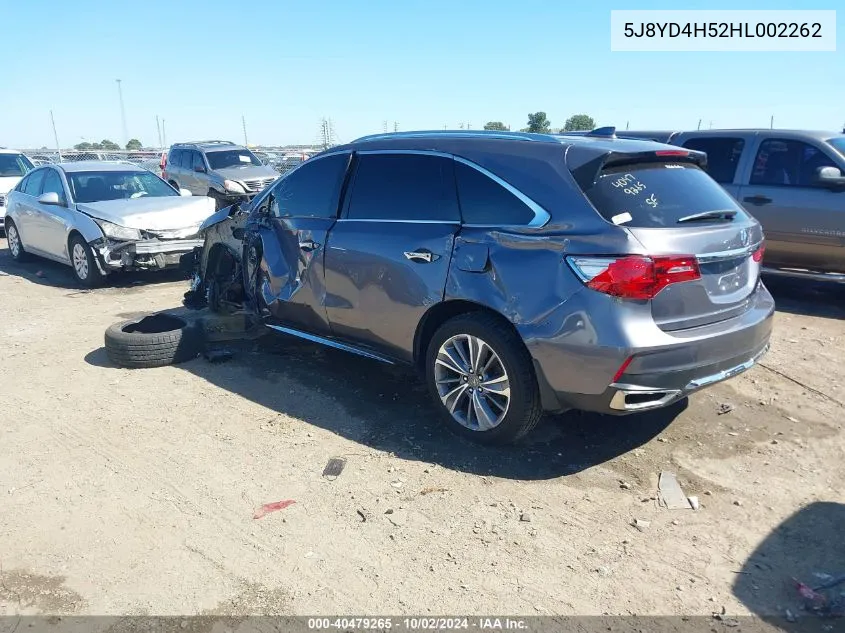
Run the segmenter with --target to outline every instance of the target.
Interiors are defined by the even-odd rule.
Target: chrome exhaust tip
[[[612,385],[617,389],[612,398],[609,405],[613,410],[630,411],[643,410],[662,407],[681,396],[682,390],[659,390],[631,385]]]

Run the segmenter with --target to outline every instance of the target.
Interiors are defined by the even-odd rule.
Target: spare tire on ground
[[[202,351],[202,333],[200,328],[176,316],[164,313],[158,313],[114,324],[105,331],[105,348],[110,361],[119,367],[132,368],[143,368],[158,367],[183,362],[196,357]]]

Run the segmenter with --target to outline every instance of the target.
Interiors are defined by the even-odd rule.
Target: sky
[[[156,116],[165,121],[166,142],[213,138],[244,142],[243,116],[249,144],[315,143],[322,116],[330,119],[338,142],[397,126],[399,130],[458,128],[462,123],[480,129],[486,121],[501,121],[515,129],[526,126],[528,112],[545,111],[553,127],[561,127],[571,114],[587,113],[599,124],[634,129],[694,129],[701,119],[703,127],[767,127],[773,115],[775,127],[841,130],[845,122],[845,42],[840,34],[836,52],[773,53],[769,52],[610,52],[610,9],[795,9],[795,1],[698,2],[573,0],[298,0],[143,0],[139,2],[28,0],[0,0],[5,58],[0,106],[0,147],[55,147],[50,119],[52,109],[61,147],[107,138],[124,144],[116,78],[121,80],[129,136],[151,147],[158,144]],[[818,0],[807,9],[836,9],[838,1]],[[845,6],[839,6],[837,33],[845,33]]]

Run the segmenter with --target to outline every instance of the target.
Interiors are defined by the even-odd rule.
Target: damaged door
[[[411,360],[416,327],[427,310],[442,300],[455,237],[461,223],[455,187],[454,162],[451,156],[431,152],[393,151],[359,151],[354,177],[351,181],[342,216],[330,233],[326,259],[327,311],[333,333],[336,337],[358,343],[402,360]]]
[[[302,165],[279,180],[258,203],[245,240],[244,267],[248,291],[254,298],[260,312],[269,322],[316,334],[328,334],[329,330],[325,307],[324,250],[329,230],[336,221],[341,190],[351,155],[349,151],[319,157]]]

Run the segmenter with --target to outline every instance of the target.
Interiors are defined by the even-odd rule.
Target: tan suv
[[[226,141],[204,141],[200,142],[174,144],[169,151],[163,171],[163,178],[177,189],[186,189],[196,196],[208,196],[214,199],[216,208],[220,209],[239,201],[248,200],[275,180],[280,175],[274,169],[263,164],[248,148]]]

